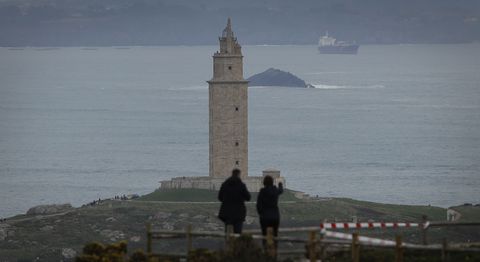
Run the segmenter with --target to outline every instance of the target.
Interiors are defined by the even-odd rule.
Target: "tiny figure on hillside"
[[[241,181],[240,175],[241,171],[238,169],[234,169],[231,176],[224,181],[221,186],[220,190],[218,194],[218,199],[221,203],[220,211],[218,215],[219,219],[223,221],[225,225],[225,231],[228,225],[233,225],[233,233],[241,234],[242,230],[243,223],[245,220],[246,214],[246,210],[245,201],[250,201],[251,196],[247,189],[246,185]]]
[[[260,218],[260,222],[262,233],[265,236],[269,227],[273,228],[273,233],[276,238],[278,235],[278,229],[280,221],[280,215],[278,205],[278,201],[279,195],[283,194],[283,184],[279,183],[278,188],[274,185],[274,181],[272,177],[267,175],[265,176],[263,181],[264,187],[260,191],[257,198],[256,208]],[[263,241],[264,247],[266,246],[266,240]],[[275,240],[275,247],[277,243]]]

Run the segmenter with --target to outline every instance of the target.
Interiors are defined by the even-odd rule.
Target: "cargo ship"
[[[350,43],[343,41],[336,41],[336,39],[328,35],[328,31],[324,36],[320,37],[318,45],[318,49],[321,54],[357,54],[359,47],[359,45],[354,43]]]

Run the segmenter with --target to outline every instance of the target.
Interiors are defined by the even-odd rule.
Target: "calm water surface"
[[[269,87],[254,87],[249,89],[249,174],[259,176],[264,168],[278,168],[286,178],[288,187],[324,197],[347,197],[379,202],[446,206],[480,201],[480,44],[465,45],[416,45],[362,46],[358,55],[318,55],[315,46],[243,46],[246,77],[272,67],[292,72],[317,87],[312,89]],[[129,49],[101,48],[90,50],[79,48],[64,48],[49,50],[0,48],[0,216],[9,216],[24,212],[33,205],[69,202],[77,206],[95,199],[130,193],[147,193],[158,187],[158,181],[177,176],[204,176],[208,174],[208,91],[206,82],[212,75],[212,56],[217,46],[197,47],[133,47]]]

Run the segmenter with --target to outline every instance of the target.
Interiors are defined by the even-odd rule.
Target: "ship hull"
[[[356,54],[358,53],[359,45],[345,45],[339,46],[335,45],[333,46],[319,46],[318,49],[321,54]]]

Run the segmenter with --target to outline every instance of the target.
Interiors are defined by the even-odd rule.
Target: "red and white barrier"
[[[359,242],[365,244],[379,245],[386,246],[395,246],[396,242],[395,241],[380,239],[362,236],[359,236],[358,239]],[[351,240],[353,239],[352,234],[348,234],[339,232],[335,232],[324,230],[322,230],[322,233],[327,237],[336,238],[340,239]]]
[[[424,229],[429,228],[430,222],[426,221],[425,223],[411,223],[407,222],[403,223],[391,222],[387,223],[383,222],[353,223],[320,223],[321,233],[326,237],[337,238],[339,239],[352,240],[353,238],[352,234],[343,233],[339,232],[328,231],[325,229],[355,229],[392,228],[415,228],[419,227]],[[396,241],[382,239],[363,236],[359,236],[358,239],[359,243],[364,244],[376,245],[387,246],[396,246]],[[402,246],[409,247],[416,247],[420,245],[406,243],[402,243]]]
[[[376,245],[385,246],[390,246],[388,247],[396,246],[396,241],[382,239],[363,236],[358,236],[358,240],[360,244]],[[339,232],[334,232],[323,229],[321,232],[326,237],[341,239],[348,240],[352,240],[353,238],[352,234],[343,233]],[[424,248],[428,247],[431,248],[441,248],[441,246],[437,244],[435,245],[421,245],[402,242],[402,246],[404,247],[413,248],[419,248],[417,247]]]
[[[368,223],[321,223],[320,226],[321,229],[351,229],[372,228],[404,228],[417,227],[421,227],[423,226],[428,227],[428,222],[424,225],[425,224],[415,223],[399,223],[393,222],[395,223],[374,222],[370,222]]]

